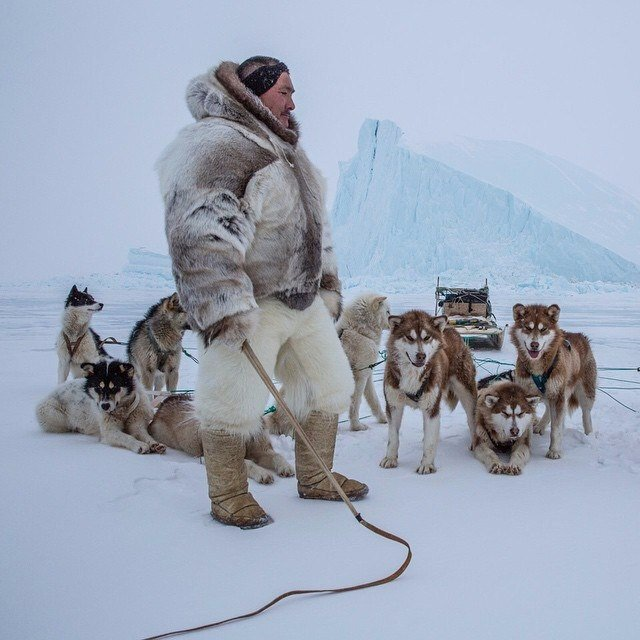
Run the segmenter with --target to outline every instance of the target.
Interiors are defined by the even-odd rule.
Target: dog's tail
[[[36,417],[43,431],[51,433],[65,433],[70,431],[67,418],[60,404],[55,398],[47,397],[38,404],[36,408]]]
[[[569,412],[573,412],[579,405],[578,399],[575,393],[569,397],[568,404],[568,406]]]
[[[445,400],[451,411],[453,411],[456,407],[458,403],[458,399],[457,397],[451,389],[449,389],[446,395]]]

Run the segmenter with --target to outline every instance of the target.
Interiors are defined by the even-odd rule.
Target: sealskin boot
[[[295,441],[295,463],[299,497],[307,499],[316,499],[337,501],[341,498],[320,467],[311,452],[299,436]],[[317,411],[313,411],[302,426],[307,437],[327,467],[332,469],[338,422],[338,415]],[[349,479],[338,473],[332,472],[342,489],[351,500],[357,500],[363,498],[368,492],[367,485],[355,480]]]
[[[201,434],[211,505],[211,514],[213,518],[225,524],[247,529],[259,528],[273,521],[260,506],[248,491],[248,483],[244,459],[246,447],[242,437],[218,430],[202,429]]]

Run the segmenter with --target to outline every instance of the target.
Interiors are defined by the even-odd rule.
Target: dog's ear
[[[553,304],[548,307],[547,308],[547,313],[550,318],[553,322],[557,322],[559,318],[560,312],[560,308],[557,304]]]
[[[119,368],[121,373],[128,375],[131,378],[133,378],[135,374],[135,369],[133,365],[129,363],[119,363]]]
[[[498,402],[499,398],[498,396],[490,395],[486,395],[484,399],[484,401],[485,405],[489,408],[493,408],[497,402]]]
[[[399,325],[402,321],[402,316],[392,315],[388,318],[390,329],[392,330]]]
[[[78,290],[76,285],[74,284],[71,289],[70,292],[70,294],[78,293]]]
[[[374,303],[376,303],[379,307],[387,298],[387,296],[376,296],[378,297],[374,298]]]
[[[93,375],[95,372],[94,363],[86,362],[82,364],[81,365],[81,369],[88,375]]]
[[[448,322],[448,319],[446,315],[441,315],[434,318],[433,321],[434,326],[441,331],[443,331],[446,326]]]
[[[180,302],[179,297],[177,292],[174,292],[169,299],[169,308],[177,312],[182,311],[182,307]]]
[[[513,319],[516,321],[523,317],[525,312],[525,307],[522,303],[518,303],[513,306]]]
[[[541,399],[542,398],[538,395],[533,395],[535,396],[527,396],[526,399],[528,403],[534,407],[536,407]]]
[[[85,289],[84,288],[83,293],[88,293],[88,289],[86,286]]]

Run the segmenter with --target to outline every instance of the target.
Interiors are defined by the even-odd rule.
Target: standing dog
[[[387,416],[389,421],[389,437],[386,455],[379,464],[384,468],[397,467],[400,427],[404,408],[408,406],[421,410],[423,417],[423,457],[416,471],[420,474],[436,472],[435,458],[440,426],[440,405],[443,396],[453,411],[459,399],[466,413],[468,426],[472,438],[475,430],[474,415],[476,396],[475,368],[470,351],[454,328],[446,328],[447,316],[432,317],[424,311],[412,310],[400,316],[390,316],[389,321],[391,330],[387,345],[387,356],[384,383]]]
[[[519,475],[530,458],[530,447],[532,430],[537,422],[536,407],[540,399],[538,395],[528,395],[521,386],[508,381],[499,381],[479,391],[475,415],[476,428],[472,443],[472,449],[476,458],[482,462],[490,473],[496,474]],[[497,452],[511,453],[508,464],[503,464],[498,457]]]
[[[378,422],[387,423],[386,417],[380,406],[372,379],[373,367],[379,356],[378,352],[382,331],[389,328],[390,309],[385,296],[368,293],[359,296],[345,308],[336,326],[341,342],[354,374],[355,390],[351,400],[349,414],[351,430],[356,431],[368,429],[359,420],[359,411],[363,393],[369,406]]]
[[[106,351],[102,348],[100,338],[97,333],[90,328],[90,323],[94,312],[102,310],[104,304],[97,302],[87,291],[87,287],[81,292],[74,283],[66,300],[62,320],[62,329],[56,341],[56,349],[58,357],[58,384],[65,382],[71,370],[74,378],[85,377],[85,372],[81,367],[82,363],[89,362],[96,362],[101,358],[109,357]]]
[[[588,436],[592,431],[591,410],[594,404],[597,378],[597,367],[588,339],[584,334],[564,332],[558,325],[560,307],[555,304],[549,306],[516,304],[513,308],[514,323],[510,332],[512,342],[517,350],[515,382],[523,386],[528,393],[537,393],[542,396],[547,409],[535,432],[542,434],[550,418],[551,426],[550,447],[545,457],[558,460],[562,454],[562,440],[564,419],[567,409],[572,410],[580,405],[584,431]]]
[[[135,365],[145,389],[161,391],[165,386],[170,391],[174,391],[178,388],[179,368],[182,350],[182,339],[184,332],[188,327],[186,314],[179,301],[178,295],[176,293],[162,299],[147,311],[145,318],[136,323],[130,336],[127,348],[128,360]]]
[[[150,434],[160,442],[172,448],[179,449],[192,456],[199,457],[203,455],[203,449],[200,433],[200,422],[195,413],[193,402],[190,396],[184,395],[174,395],[165,399],[159,407],[149,427]],[[263,484],[273,483],[274,477],[267,469],[274,470],[280,477],[289,477],[294,475],[294,470],[281,455],[275,452],[266,430],[262,429],[259,433],[246,443],[246,452],[245,463],[248,476]]]
[[[103,443],[128,449],[136,453],[164,453],[165,447],[150,436],[147,428],[153,416],[151,404],[137,378],[133,365],[115,360],[106,360],[95,363],[86,363],[81,366],[87,378],[71,380],[59,386],[36,407],[37,418],[44,431],[54,433],[77,432],[89,435],[98,435]]]

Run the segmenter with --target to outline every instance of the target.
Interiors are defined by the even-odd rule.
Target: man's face
[[[273,114],[284,127],[289,128],[290,113],[296,108],[292,98],[294,90],[289,74],[284,71],[278,79],[275,85],[260,96],[260,100]]]

